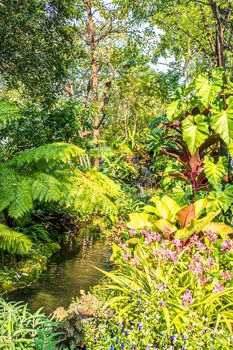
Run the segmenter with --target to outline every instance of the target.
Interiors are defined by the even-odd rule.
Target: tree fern
[[[115,200],[121,197],[122,193],[119,187],[110,179],[96,170],[91,170],[83,174],[81,171],[76,171],[71,184],[68,190],[68,195],[66,203],[69,207],[73,207],[77,212],[89,214],[93,212],[108,213],[117,212],[117,205],[115,204]]]
[[[1,197],[0,206],[0,211],[8,207],[8,212],[11,217],[17,218],[21,216],[33,208],[33,203],[31,193],[31,182],[30,178],[25,178],[18,176],[16,172],[12,169],[8,167],[2,167],[0,170],[0,199]]]
[[[48,144],[32,149],[24,151],[19,154],[14,156],[11,163],[14,163],[18,166],[22,166],[26,164],[31,164],[39,162],[44,161],[48,164],[49,162],[62,163],[67,163],[73,159],[84,155],[85,151],[77,146],[72,144],[62,143],[55,143],[51,144]]]
[[[13,254],[27,254],[29,251],[32,245],[32,243],[28,237],[22,233],[9,229],[8,227],[2,224],[0,224],[0,249],[6,251],[7,251]]]
[[[41,202],[55,202],[59,201],[62,197],[62,183],[57,179],[54,176],[42,173],[36,176],[36,180],[33,182],[32,187],[32,192],[33,198],[34,200],[38,200]]]
[[[43,146],[22,152],[0,166],[0,211],[4,210],[4,214],[16,219],[35,208],[37,202],[56,202],[61,205],[72,209],[77,216],[86,217],[93,213],[101,213],[103,214],[116,213],[118,209],[116,202],[122,197],[122,193],[119,187],[110,179],[95,169],[86,170],[86,166],[81,170],[79,158],[84,156],[85,152],[77,146],[63,143],[56,143]],[[13,231],[2,225],[0,235],[0,248],[7,251],[20,254],[28,252],[31,246],[31,242],[26,236],[21,233]]]

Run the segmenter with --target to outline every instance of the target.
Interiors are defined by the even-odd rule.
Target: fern
[[[72,160],[85,154],[84,150],[72,144],[62,143],[55,143],[51,144],[48,144],[32,149],[24,151],[19,154],[14,156],[11,163],[14,163],[18,166],[22,166],[26,164],[31,164],[43,161],[47,163],[51,162],[60,163],[66,163]]]
[[[8,227],[2,224],[0,224],[0,249],[6,251],[7,251],[13,254],[27,254],[31,248],[32,244],[32,243],[28,237],[22,233],[9,229]]]
[[[32,185],[32,192],[33,198],[34,200],[38,200],[41,202],[56,202],[60,200],[62,196],[62,183],[57,179],[53,176],[46,174],[41,173],[36,176],[36,179]]]
[[[42,146],[31,150],[21,152],[9,161],[4,163],[0,169],[0,211],[5,209],[8,210],[8,215],[17,219],[34,208],[34,201],[42,202],[56,202],[74,209],[79,214],[89,215],[92,213],[116,213],[117,209],[116,201],[122,197],[122,193],[119,187],[109,178],[95,169],[90,169],[86,171],[77,170],[77,162],[72,162],[73,158],[81,156],[85,152],[74,145],[59,143]]]
[[[104,214],[115,213],[117,212],[117,205],[113,202],[122,196],[120,189],[113,181],[106,176],[100,173],[96,170],[92,170],[85,173],[81,173],[80,171],[76,171],[72,182],[68,190],[68,196],[66,201],[66,205],[74,208],[78,212],[84,214],[89,214],[95,212],[99,212]]]
[[[31,193],[31,182],[29,178],[25,178],[17,176],[17,173],[13,169],[5,167],[0,170],[0,195],[1,199],[0,204],[0,211],[8,207],[8,212],[11,217],[18,218],[33,208],[33,203]]]

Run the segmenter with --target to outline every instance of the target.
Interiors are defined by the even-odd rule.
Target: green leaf
[[[231,158],[233,158],[233,141],[229,143],[228,148]]]
[[[190,116],[185,119],[182,123],[182,134],[183,138],[187,145],[191,154],[193,155],[197,149],[205,140],[208,136],[209,134],[208,125],[205,120],[205,117],[202,115],[197,115],[195,116]]]
[[[228,199],[224,192],[220,192],[214,193],[216,192],[210,192],[207,198],[208,199],[207,206],[206,205],[207,212],[212,212],[218,210],[223,210],[224,212],[227,211],[231,203]]]
[[[215,188],[217,188],[222,182],[224,178],[227,174],[228,168],[228,161],[226,157],[219,157],[218,161],[215,165],[214,160],[215,159],[211,158],[205,157],[204,162],[204,170],[207,178],[210,184]]]
[[[197,95],[204,106],[209,107],[217,96],[220,91],[221,91],[223,83],[222,78],[222,73],[223,73],[222,69],[217,69],[212,71],[212,78],[211,80],[207,74],[202,74],[197,77],[196,82]]]
[[[206,209],[207,207],[207,212],[219,210],[223,210],[225,213],[233,203],[233,185],[227,185],[224,191],[210,192],[207,198],[207,204]]]
[[[218,133],[223,140],[227,145],[233,140],[233,97],[229,97],[227,101],[228,107],[226,110],[223,110],[215,114],[211,117],[212,125],[213,128],[216,133]]]
[[[5,167],[5,168],[0,169],[0,199],[1,197],[0,206],[0,211],[8,207],[8,212],[10,216],[14,218],[18,218],[33,208],[33,205],[31,193],[31,182],[30,178],[27,179],[23,177],[17,176],[13,169]]]
[[[170,122],[171,121],[174,119],[172,118],[176,111],[177,111],[179,104],[180,100],[176,100],[174,101],[173,101],[169,104],[168,104],[166,112],[167,118]]]
[[[33,199],[36,199],[42,202],[45,201],[45,202],[49,202],[53,201],[55,202],[60,200],[62,196],[62,184],[54,177],[50,175],[44,174],[42,173],[37,176],[35,181],[32,186],[32,191]]]
[[[15,163],[19,166],[22,166],[26,164],[30,164],[43,161],[47,163],[55,161],[57,163],[59,162],[66,163],[70,161],[75,158],[79,157],[85,154],[84,150],[72,144],[65,143],[59,142],[61,143],[55,143],[43,145],[33,149],[26,150],[13,157],[12,162],[14,165]]]
[[[0,225],[0,249],[7,251],[12,254],[27,254],[30,249],[32,245],[32,243],[29,238],[22,233],[12,230],[6,226],[1,224]]]
[[[127,224],[128,227],[134,229],[139,229],[143,228],[148,227],[148,228],[152,226],[152,225],[149,219],[150,219],[150,215],[145,213],[131,213],[129,216],[130,220]]]

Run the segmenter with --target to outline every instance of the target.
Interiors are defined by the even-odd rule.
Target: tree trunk
[[[87,27],[89,35],[90,54],[91,58],[91,75],[90,88],[93,96],[92,100],[94,104],[98,104],[98,71],[97,66],[96,47],[97,45],[95,37],[95,25],[94,23],[92,9],[90,1],[89,0],[85,2],[88,18]],[[93,127],[93,141],[95,146],[97,147],[100,136],[99,123],[99,116],[96,116],[94,120]],[[94,165],[95,167],[99,167],[99,158],[95,156],[94,161]]]
[[[215,46],[217,61],[217,67],[222,67],[223,69],[223,106],[225,110],[226,108],[226,97],[224,91],[227,80],[226,75],[226,69],[225,62],[224,49],[225,39],[224,41],[225,27],[223,21],[221,19],[220,9],[216,1],[212,0],[209,0],[210,5],[212,10],[216,26],[216,33]]]

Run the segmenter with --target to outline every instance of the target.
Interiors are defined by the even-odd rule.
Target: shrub
[[[229,238],[222,238],[210,230],[203,235],[195,235],[187,242],[183,242],[179,239],[174,239],[172,231],[167,227],[162,234],[144,229],[140,231],[133,230],[122,232],[122,239],[113,245],[113,259],[118,267],[111,272],[103,272],[107,278],[98,286],[94,288],[95,308],[90,303],[84,311],[80,309],[80,300],[78,310],[75,304],[69,310],[69,316],[72,325],[82,336],[82,342],[76,341],[75,345],[85,344],[85,349],[95,350],[108,349],[184,349],[204,349],[208,350],[217,349],[229,349],[233,343],[232,331],[233,315],[233,285],[232,281],[233,241]]]
[[[0,349],[8,350],[17,349],[25,349],[48,350],[54,350],[60,342],[60,340],[55,339],[62,334],[59,332],[54,332],[56,324],[48,320],[43,313],[39,309],[35,314],[31,314],[27,309],[27,306],[20,303],[8,303],[1,299],[0,300]]]

